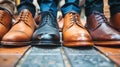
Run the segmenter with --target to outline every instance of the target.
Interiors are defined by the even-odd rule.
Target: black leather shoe
[[[60,38],[59,29],[56,18],[51,12],[45,11],[47,12],[42,12],[41,15],[41,20],[39,24],[39,26],[36,30],[33,35],[32,42],[33,40],[32,44],[35,45],[55,45],[60,44]]]

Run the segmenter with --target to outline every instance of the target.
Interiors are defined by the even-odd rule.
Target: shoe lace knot
[[[103,13],[95,12],[94,12],[96,20],[101,24],[101,23],[105,22],[106,23],[107,22],[107,18],[105,17]]]
[[[75,24],[81,27],[82,28],[84,28],[80,20],[80,18],[79,14],[75,13],[70,12],[72,13],[70,13],[70,18],[72,26],[74,24]]]
[[[18,20],[19,21],[29,22],[28,21],[29,13],[27,13],[21,12],[19,17]]]
[[[80,21],[77,19],[81,19],[77,17],[79,16],[75,13],[70,13],[70,20],[74,23],[78,23]]]
[[[25,23],[27,25],[32,28],[32,23],[30,23],[35,21],[33,20],[32,19],[32,14],[31,16],[30,12],[28,12],[22,11],[18,17],[17,18],[14,24],[14,25],[21,22],[22,20],[24,24]]]

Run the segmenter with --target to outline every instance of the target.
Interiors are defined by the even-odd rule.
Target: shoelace
[[[105,23],[107,22],[107,18],[105,17],[103,13],[100,13],[96,11],[94,13],[97,21],[100,23],[106,22]]]
[[[28,17],[28,13],[23,13],[23,11],[20,15],[19,20],[26,22],[27,22]]]
[[[71,13],[71,18],[70,18],[73,24],[75,24],[81,27],[82,28],[84,28],[81,22],[80,23],[80,18],[78,14],[76,13]]]
[[[97,19],[98,24],[99,25],[95,28],[91,30],[95,30],[100,27],[102,23],[107,23],[105,24],[109,25],[107,21],[107,18],[103,15],[105,14],[95,11],[93,13],[95,16],[96,21]]]
[[[47,24],[51,26],[52,27],[58,28],[59,27],[55,25],[59,25],[57,23],[56,17],[54,15],[53,16],[51,12],[47,11],[46,12],[42,12],[41,14],[42,18],[41,16],[42,20],[41,19],[42,24],[41,22],[39,28],[42,27]],[[55,23],[54,24],[54,22],[55,22]]]
[[[17,19],[15,24],[19,22],[19,21],[23,21],[27,24],[26,22],[28,22],[28,19],[29,15],[28,17],[29,13],[28,12],[24,13],[25,12],[21,12]]]
[[[70,19],[68,19],[72,21],[71,22],[66,28],[66,29],[63,30],[65,31],[70,28],[75,24],[81,27],[81,28],[85,29],[85,26],[84,28],[81,22],[80,24],[80,20],[78,19],[80,19],[78,14],[76,13],[72,13],[71,11],[70,15]]]
[[[70,20],[74,23],[78,23],[79,21],[77,20],[81,18],[78,18],[77,14],[73,13],[70,13]]]
[[[21,21],[22,21],[31,28],[32,28],[31,25],[27,24],[30,22],[28,22],[29,12],[21,12],[16,21],[14,24],[14,25],[20,22]]]

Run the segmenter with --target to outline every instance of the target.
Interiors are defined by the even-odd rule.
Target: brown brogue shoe
[[[87,22],[86,27],[88,30],[93,40],[95,45],[96,45],[110,46],[111,44],[111,46],[116,45],[120,45],[120,33],[113,28],[109,25],[107,20],[103,14],[104,13],[101,13],[97,11],[93,11],[93,13],[88,17],[87,18]]]
[[[113,15],[113,17],[111,17],[111,22],[110,22],[113,27],[120,32],[120,13],[116,13],[118,14]]]
[[[35,22],[33,17],[32,16],[31,12],[29,10],[25,9],[24,10],[23,9],[18,17],[17,17],[15,22],[10,30],[3,38],[1,43],[3,44],[1,45],[11,45],[9,46],[13,45],[11,46],[17,46],[28,45],[28,42],[29,44],[33,33],[35,29]]]
[[[0,10],[0,40],[1,40],[3,36],[7,33],[10,28],[12,24],[12,17],[8,11],[6,10]]]
[[[64,18],[64,23],[62,32],[63,36],[63,45],[66,46],[70,47],[83,46],[92,46],[93,44],[92,40],[89,34],[85,28],[82,24],[80,20],[80,15],[76,13],[70,12],[71,13],[67,13]]]

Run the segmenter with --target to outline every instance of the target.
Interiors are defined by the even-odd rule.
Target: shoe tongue
[[[56,17],[51,13],[53,12],[45,11],[47,12],[42,12],[41,15],[41,20],[39,26],[40,27],[44,26],[45,25],[51,26],[57,28],[58,28],[57,20]]]

